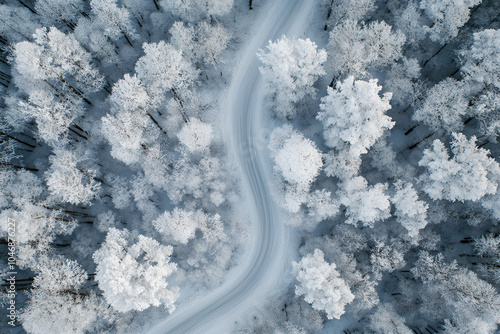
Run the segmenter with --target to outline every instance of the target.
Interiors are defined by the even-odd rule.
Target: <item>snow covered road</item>
[[[226,139],[236,164],[240,167],[242,183],[242,195],[245,201],[252,225],[251,236],[245,253],[241,259],[241,263],[230,271],[224,284],[207,295],[180,309],[150,330],[149,334],[184,334],[191,333],[216,334],[229,333],[237,320],[241,318],[246,311],[259,304],[279,285],[285,266],[289,264],[286,258],[287,244],[287,236],[283,222],[280,218],[280,210],[272,200],[269,187],[270,179],[269,167],[266,167],[266,155],[265,144],[260,137],[262,109],[264,105],[264,89],[258,68],[259,64],[256,54],[259,48],[264,48],[269,40],[275,40],[285,34],[289,37],[299,36],[315,4],[315,0],[276,0],[268,2],[261,10],[261,17],[256,20],[255,31],[250,32],[251,37],[247,45],[241,49],[239,64],[235,70],[224,106],[227,110]]]

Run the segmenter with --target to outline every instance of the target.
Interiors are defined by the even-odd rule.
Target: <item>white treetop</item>
[[[104,81],[96,67],[91,64],[92,58],[90,54],[86,52],[73,35],[64,34],[52,26],[49,31],[45,28],[37,29],[34,35],[35,42],[26,41],[15,44],[13,50],[14,68],[20,73],[16,77],[16,85],[29,96],[28,102],[20,101],[19,107],[28,117],[36,120],[40,130],[40,137],[52,144],[60,138],[72,121],[83,114],[82,97],[90,93],[98,91],[102,86]]]
[[[500,116],[498,112],[500,109],[500,74],[497,72],[500,67],[500,60],[498,56],[500,53],[500,30],[487,29],[473,34],[473,43],[470,49],[464,50],[461,53],[464,63],[461,70],[466,82],[471,90],[477,97],[472,100],[473,104],[470,109],[470,113],[479,120],[481,128],[491,141],[496,142],[497,138],[500,134]]]
[[[280,174],[286,183],[285,206],[290,212],[297,212],[301,204],[307,201],[306,195],[312,183],[318,175],[323,163],[321,154],[316,147],[314,143],[297,132],[289,125],[285,125],[275,129],[270,136],[269,148],[271,152],[271,156],[274,160],[275,164],[274,168],[276,172]]]
[[[105,322],[111,320],[111,312],[104,300],[92,292],[88,296],[65,293],[52,293],[44,289],[36,289],[31,292],[29,301],[20,314],[20,319],[24,328],[28,333],[37,334],[66,334],[70,333],[75,334],[82,334],[92,332],[99,332],[100,326]]]
[[[125,74],[123,78],[117,81],[113,86],[112,93],[110,96],[110,100],[113,114],[122,110],[135,111],[144,110],[148,108],[150,99],[144,86],[141,81],[137,77],[136,75],[132,76]]]
[[[476,201],[488,194],[492,194],[496,193],[500,176],[500,165],[493,158],[489,157],[489,150],[482,149],[478,149],[476,145],[476,137],[472,136],[469,141],[464,134],[454,132],[451,147],[454,156],[450,159],[448,151],[440,140],[435,140],[431,149],[424,150],[423,156],[418,165],[426,168],[428,172],[421,176],[424,191],[433,199],[444,199],[452,201],[463,201],[467,200]]]
[[[77,261],[67,259],[62,256],[49,257],[45,255],[40,257],[35,268],[31,269],[39,274],[33,280],[33,286],[38,289],[44,289],[48,291],[53,292],[72,290],[78,290],[84,282],[86,282],[88,277],[86,272]]]
[[[197,25],[196,36],[197,40],[199,43],[197,52],[202,61],[207,64],[216,65],[218,63],[223,51],[227,48],[231,35],[229,31],[221,25],[213,25],[205,21],[203,21]]]
[[[133,310],[142,311],[152,306],[158,306],[163,304],[170,313],[175,309],[174,303],[179,296],[178,287],[168,288],[166,278],[176,271],[176,264],[169,262],[173,247],[159,244],[156,240],[140,235],[136,237],[126,229],[120,230],[111,227],[101,248],[94,253],[93,258],[97,265],[95,278],[107,301],[119,312],[127,312]]]
[[[498,55],[500,54],[500,30],[487,29],[473,34],[473,43],[470,49],[462,51],[461,53],[465,62],[461,69],[462,73],[469,79],[476,82],[494,86],[500,89],[500,73],[498,73],[498,69],[500,66],[500,60]]]
[[[27,103],[23,101],[18,101],[18,111],[30,118],[35,118],[38,129],[38,136],[49,144],[54,144],[63,142],[67,135],[68,128],[76,118],[84,114],[83,104],[81,100],[72,98],[71,96],[66,96],[61,99],[57,99],[52,92],[42,89],[35,89],[30,92],[29,98]]]
[[[356,20],[347,20],[336,26],[330,31],[328,47],[329,51],[329,57],[328,66],[333,72],[334,77],[338,78],[350,75],[358,77],[365,76],[370,68],[378,68],[386,66],[398,59],[402,56],[402,47],[405,41],[404,35],[400,32],[392,33],[391,26],[383,22],[373,22],[366,26],[360,26]]]
[[[13,44],[30,38],[37,28],[40,28],[40,23],[35,19],[34,15],[28,8],[3,4],[0,7],[0,34]]]
[[[77,204],[89,205],[92,199],[96,196],[100,189],[100,183],[95,180],[96,171],[91,169],[83,169],[80,164],[88,159],[86,155],[80,155],[75,151],[58,148],[54,152],[55,154],[49,157],[50,167],[46,173],[46,180],[48,188],[52,195],[69,203],[79,205]]]
[[[430,36],[433,41],[446,42],[457,36],[460,27],[462,27],[469,19],[471,8],[481,3],[483,0],[457,0],[453,1],[443,0],[420,0],[420,8],[423,9],[428,18],[432,20],[432,24],[429,28],[430,32]]]
[[[302,258],[300,262],[292,262],[293,274],[300,284],[295,287],[295,294],[298,296],[304,296],[304,300],[312,305],[314,309],[326,312],[328,319],[339,319],[344,312],[345,306],[353,301],[355,296],[351,292],[349,287],[340,276],[336,269],[335,263],[330,264],[325,261],[323,252],[319,249],[315,249],[313,254],[310,254]]]
[[[391,200],[395,207],[395,214],[402,226],[406,228],[410,237],[415,238],[418,236],[419,230],[424,228],[427,224],[427,214],[428,204],[418,199],[418,195],[411,183],[404,183],[399,181],[395,184],[396,192]]]
[[[403,318],[395,312],[394,308],[389,304],[382,304],[377,307],[376,311],[370,318],[370,327],[375,333],[394,334],[412,334],[413,332],[406,326]]]
[[[209,225],[220,223],[220,216],[216,215],[212,217],[204,213],[200,210],[192,211],[176,208],[171,212],[166,211],[153,222],[153,225],[157,231],[164,236],[171,239],[176,242],[184,245],[194,238],[196,230],[206,230]]]
[[[418,3],[414,2],[408,2],[406,7],[400,14],[395,17],[394,27],[398,30],[404,33],[407,39],[407,43],[415,44],[423,40],[427,35],[428,31],[428,27],[424,25],[424,19],[422,16],[420,8]]]
[[[422,106],[414,112],[413,119],[428,125],[434,130],[444,129],[449,132],[461,130],[463,126],[463,122],[462,118],[466,113],[468,106],[468,101],[465,97],[465,91],[463,83],[451,78],[447,78],[434,86],[430,89]]]
[[[346,223],[356,225],[359,221],[365,226],[373,227],[373,224],[377,221],[390,218],[390,205],[389,196],[385,195],[388,185],[379,183],[373,186],[369,186],[366,180],[362,176],[358,176],[343,182],[339,195],[340,201],[346,208]]]
[[[117,0],[92,0],[90,4],[94,15],[93,19],[94,23],[101,28],[105,36],[109,37],[110,39],[115,40],[123,36],[124,34],[128,36],[135,37],[135,30],[132,25],[131,18],[128,10],[122,7],[118,7]]]
[[[344,82],[339,82],[336,89],[328,87],[328,95],[323,98],[320,107],[322,111],[318,113],[317,117],[323,124],[325,129],[323,135],[327,146],[338,149],[344,147],[345,143],[349,144],[348,150],[355,154],[364,154],[382,135],[386,129],[391,129],[395,123],[384,113],[391,108],[390,101],[392,93],[385,93],[381,98],[379,94],[382,87],[377,84],[377,80],[373,79],[369,81],[356,80],[352,77],[348,77]]]
[[[194,22],[199,20],[204,17],[211,16],[222,16],[229,13],[233,6],[233,0],[214,0],[210,1],[202,0],[160,0],[159,3],[165,10],[186,20]]]
[[[191,118],[188,123],[184,125],[180,132],[177,135],[179,140],[190,152],[194,152],[203,151],[207,150],[212,141],[213,135],[212,127],[210,124],[202,122],[196,118]]]
[[[317,45],[309,39],[289,39],[285,36],[275,42],[269,42],[265,50],[260,50],[257,56],[264,65],[259,68],[274,99],[276,111],[279,116],[286,117],[291,117],[295,115],[294,103],[295,104],[306,96],[314,96],[316,91],[313,85],[317,78],[325,73],[322,64],[326,61],[327,57],[326,51],[322,49],[317,50]]]
[[[35,10],[46,26],[51,26],[65,21],[68,22],[75,21],[81,14],[85,10],[84,7],[85,3],[81,0],[36,0],[35,5]]]
[[[177,49],[172,45],[161,41],[158,43],[144,43],[143,47],[145,55],[138,60],[135,67],[137,76],[144,84],[149,94],[157,99],[161,100],[165,92],[173,89],[182,91],[192,84],[198,75],[199,71],[194,68],[192,64],[183,57],[182,51]]]
[[[330,16],[328,20],[329,24],[335,25],[342,21],[347,20],[359,21],[367,16],[368,13],[373,10],[376,9],[375,0],[325,0],[331,7],[331,11]]]
[[[10,218],[16,221],[16,241],[21,244],[25,244],[37,241],[37,247],[44,248],[55,239],[56,235],[61,234],[70,235],[78,224],[72,220],[68,220],[64,221],[63,216],[60,211],[52,210],[46,208],[42,206],[29,203],[23,205],[22,210],[6,209],[1,212],[0,216],[1,220],[0,229],[0,234],[5,237],[8,235],[9,219]],[[31,260],[18,258],[18,264],[25,260]]]

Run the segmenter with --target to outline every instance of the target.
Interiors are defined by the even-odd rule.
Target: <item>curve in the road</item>
[[[241,169],[242,191],[247,202],[250,219],[253,225],[251,243],[240,264],[231,270],[225,283],[204,297],[180,309],[150,330],[149,334],[228,333],[234,323],[248,308],[258,305],[279,282],[283,271],[287,241],[284,227],[279,215],[280,210],[272,200],[269,188],[270,176],[265,165],[265,153],[255,142],[260,129],[264,92],[258,68],[259,64],[255,55],[260,48],[264,48],[267,42],[279,38],[282,34],[292,35],[299,34],[315,1],[311,0],[275,0],[268,2],[261,12],[266,16],[259,21],[259,25],[246,46],[241,52],[241,57],[233,76],[225,106],[228,110],[227,136],[228,144]]]

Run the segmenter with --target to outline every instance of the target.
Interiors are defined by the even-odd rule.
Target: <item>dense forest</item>
[[[286,7],[286,0],[0,0],[0,260],[2,333],[141,333],[222,286],[243,261],[256,224],[251,215],[241,169],[228,145],[227,120],[234,111],[226,105],[226,96],[245,47],[273,2]],[[497,333],[500,322],[500,155],[500,2],[495,0],[305,0],[313,9],[299,35],[287,34],[263,44],[255,54],[265,94],[257,150],[266,156],[264,169],[273,176],[269,186],[287,234],[286,253],[280,280],[272,283],[267,299],[249,305],[244,318],[234,319],[233,333],[292,334],[323,333],[447,333]]]

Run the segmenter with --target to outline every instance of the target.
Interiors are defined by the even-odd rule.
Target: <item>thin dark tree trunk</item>
[[[160,130],[166,134],[166,133],[163,129],[159,124],[157,120],[148,112],[147,113],[147,114],[153,122]]]
[[[160,9],[158,5],[157,0],[153,0],[154,3],[157,10],[159,11]]]
[[[39,170],[35,168],[33,168],[21,166],[10,164],[12,163],[1,162],[0,165],[12,167],[18,169],[22,169],[30,171],[38,172]]]
[[[175,88],[172,88],[172,92],[174,96],[174,99],[180,104],[181,108],[180,112],[182,116],[185,123],[188,124],[189,122],[186,115],[185,116],[184,110],[183,112],[184,106],[182,100],[179,96]]]
[[[88,140],[88,137],[87,137],[82,134],[81,134],[75,130],[70,127],[68,127],[68,131],[69,130],[77,135],[82,138],[86,140]]]
[[[435,54],[425,61],[422,67],[425,67],[427,63],[431,60],[443,50],[448,44],[447,43],[443,45]]]
[[[28,146],[32,148],[35,148],[35,146],[28,143],[17,138],[5,133],[0,131],[0,135],[2,135],[14,140],[18,142]]]

